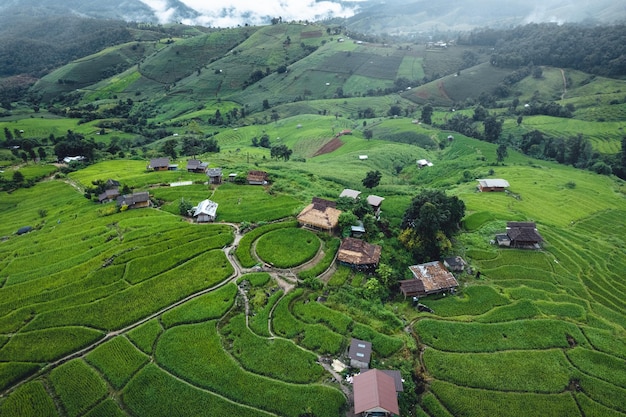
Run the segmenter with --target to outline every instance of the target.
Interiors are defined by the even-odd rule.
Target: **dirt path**
[[[562,75],[563,87],[563,91],[561,95],[561,100],[563,100],[564,99],[567,92],[567,80],[565,75],[565,71],[562,69],[560,69],[561,75]]]
[[[97,341],[79,350],[47,364],[34,374],[18,382],[4,391],[0,392],[0,397],[4,397],[22,385],[35,379],[70,360],[83,357],[96,348],[116,337],[126,333],[147,322],[160,316],[166,312],[196,298],[220,288],[236,280],[246,273],[258,271],[253,268],[243,268],[234,256],[234,252],[243,236],[240,232],[239,225],[232,223],[221,223],[232,227],[234,232],[233,242],[222,249],[226,257],[233,267],[234,271],[227,279],[211,287],[190,295],[147,316],[123,328],[109,332]],[[316,255],[309,262],[292,269],[278,269],[265,266],[262,271],[268,272],[284,293],[283,297],[295,288],[298,282],[297,272],[317,263],[325,256],[321,246]],[[352,392],[351,387],[344,383],[340,374],[334,371],[331,366],[323,357],[318,355],[318,361],[333,377],[346,397],[348,405],[352,407]],[[238,291],[244,300],[245,308],[246,327],[248,327],[250,310],[248,297],[245,290],[238,286]],[[280,299],[273,307],[268,317],[268,329],[272,338],[281,338],[273,333],[271,326],[274,310]],[[334,264],[322,275],[327,280],[335,269]],[[354,413],[351,408],[346,413],[346,417],[353,417]],[[80,190],[77,184],[67,181],[75,188]],[[308,350],[298,346],[304,350]]]

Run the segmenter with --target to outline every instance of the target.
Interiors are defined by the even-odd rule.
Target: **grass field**
[[[189,32],[171,38],[126,44],[76,61],[44,77],[36,87],[43,95],[69,90],[68,78],[80,83],[81,100],[62,108],[92,104],[103,110],[118,100],[134,99],[134,112],[149,114],[145,129],[166,129],[179,135],[146,142],[144,127],[132,126],[97,137],[98,121],[83,123],[18,103],[0,121],[0,132],[24,130],[24,138],[40,140],[74,131],[97,139],[99,162],[64,175],[54,165],[22,163],[8,148],[0,152],[3,179],[11,180],[16,168],[35,185],[0,194],[0,416],[162,416],[181,415],[331,417],[345,414],[350,402],[321,363],[344,358],[351,337],[373,342],[372,368],[402,370],[406,391],[399,395],[402,416],[626,416],[626,223],[626,190],[623,180],[527,157],[510,147],[505,161],[496,161],[496,145],[416,122],[425,103],[435,104],[434,123],[442,123],[455,112],[471,117],[480,93],[494,90],[511,71],[485,63],[458,72],[468,45],[439,50],[340,40],[322,25],[294,23]],[[543,67],[542,78],[525,77],[491,112],[504,120],[502,137],[516,138],[535,129],[563,139],[582,134],[602,157],[618,157],[626,112],[624,81],[597,77],[566,69]],[[415,194],[433,188],[462,199],[467,212],[448,255],[463,255],[473,272],[457,274],[457,293],[419,298],[433,313],[419,311],[396,290],[395,281],[410,277],[406,265],[423,262],[403,250],[397,240],[402,217]],[[380,226],[370,239],[383,247],[381,262],[392,269],[389,289],[371,295],[371,279],[379,276],[332,265],[340,240],[298,228],[293,218],[314,196],[335,200],[345,187],[384,197]],[[186,155],[173,159],[180,171],[147,172],[148,157],[160,155],[166,140],[176,140],[179,154],[184,136],[191,133],[216,139],[222,151],[195,156],[228,174],[258,169],[269,172],[271,183],[264,187],[228,183],[208,186],[205,175],[185,172]],[[85,199],[83,193],[95,180],[115,179],[137,191],[148,190],[157,207],[123,211]],[[500,248],[491,242],[509,221],[534,221],[543,239],[541,250]],[[523,104],[533,98],[574,105],[573,119],[525,115],[520,126],[508,108],[514,96]],[[215,224],[194,224],[178,213],[182,198],[194,204],[208,197],[220,205]],[[104,150],[113,136],[143,142],[130,159],[114,159]],[[271,158],[269,148],[252,147],[252,139],[268,134],[272,145],[285,145],[294,152],[288,162]],[[509,193],[477,193],[476,178],[504,178],[511,184]],[[439,74],[433,82],[383,95],[401,77],[417,81]],[[247,114],[218,126],[207,123],[217,110],[228,115],[234,108]],[[343,129],[352,130],[331,153],[318,151]],[[382,172],[380,184],[368,190],[361,181],[373,169]],[[416,159],[433,161],[433,167],[417,168]],[[263,74],[257,83],[246,85],[256,70]],[[177,181],[193,181],[192,186],[170,187]],[[401,109],[398,117],[387,116],[394,105]],[[44,145],[52,161],[54,142]],[[33,227],[29,233],[17,235],[22,226]]]

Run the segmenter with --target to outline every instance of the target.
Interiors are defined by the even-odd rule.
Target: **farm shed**
[[[455,257],[450,257],[444,258],[443,264],[447,267],[450,271],[454,271],[458,272],[463,271],[465,267],[467,264],[463,258],[459,256],[453,256]]]
[[[405,297],[422,296],[439,293],[452,290],[458,287],[458,283],[453,275],[445,267],[441,261],[434,261],[427,263],[409,266],[409,269],[413,275],[414,279],[399,281],[401,291]]]
[[[103,193],[99,194],[98,199],[99,202],[102,203],[112,201],[116,199],[120,196],[120,192],[119,188],[114,188],[110,189],[106,189]]]
[[[269,182],[269,178],[267,172],[263,171],[253,170],[248,172],[247,179],[249,185],[265,185]]]
[[[222,182],[222,169],[220,168],[209,168],[206,170],[206,174],[209,180],[209,184],[221,184]]]
[[[347,197],[355,199],[358,199],[361,192],[356,190],[350,189],[344,189],[339,196],[340,198],[343,197]]]
[[[417,162],[418,168],[431,167],[433,166],[433,163],[428,160],[424,159],[418,159]]]
[[[355,225],[351,225],[351,236],[354,237],[361,237],[366,231],[365,229],[362,221],[358,221],[359,222]]]
[[[193,216],[198,223],[210,222],[215,221],[216,217],[216,212],[219,204],[208,199],[204,199],[206,200],[201,201],[197,206],[193,208],[194,211]]]
[[[350,237],[343,239],[338,252],[337,259],[340,264],[345,265],[358,270],[374,270],[377,268],[380,258],[381,250],[381,246],[371,244],[362,240]]]
[[[129,194],[121,196],[117,198],[117,204],[120,206],[128,206],[129,209],[141,208],[150,207],[151,205],[150,197],[148,192],[139,192],[137,193]]]
[[[361,340],[352,338],[350,344],[348,352],[348,357],[350,360],[350,366],[357,368],[364,369],[368,369],[372,351],[372,347],[371,342]]]
[[[369,195],[367,198],[367,202],[372,208],[374,212],[374,214],[377,218],[380,216],[382,200],[383,202],[385,198],[374,195]]]
[[[353,381],[354,403],[354,413],[366,416],[370,413],[374,413],[378,416],[382,413],[386,416],[396,415],[400,414],[395,383],[393,377],[382,371],[377,369],[373,369],[354,376]]]
[[[86,158],[83,156],[75,156],[71,157],[70,156],[63,158],[63,162],[67,164],[68,164],[72,162],[77,162],[84,161]]]
[[[538,249],[543,240],[542,236],[538,233],[535,222],[507,222],[506,234],[499,234],[495,236],[499,246],[522,248]]]
[[[188,172],[200,173],[204,173],[208,167],[208,163],[200,161],[201,160],[192,159],[187,161],[187,165],[186,168]]]
[[[146,169],[157,171],[166,171],[170,169],[170,165],[169,158],[165,157],[161,158],[157,158],[151,159],[149,164]]]
[[[484,192],[502,192],[511,185],[506,180],[502,179],[478,179],[478,187],[479,191]]]
[[[338,223],[339,217],[342,212],[336,208],[336,202],[314,197],[313,196],[312,203],[303,209],[297,217],[298,222],[301,226],[323,231],[330,233],[337,227]]]

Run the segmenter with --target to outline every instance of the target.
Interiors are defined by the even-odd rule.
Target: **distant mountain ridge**
[[[0,0],[0,22],[9,23],[15,19],[21,19],[27,17],[61,16],[68,15],[101,19],[110,19],[143,22],[160,23],[160,17],[155,9],[140,0],[110,0],[105,2],[98,0],[65,0],[61,2],[54,0]],[[164,7],[169,10],[168,19],[173,22],[198,18],[199,13],[178,0],[166,0]]]
[[[319,3],[327,3],[355,13],[352,17],[336,18],[336,22],[346,27],[349,31],[370,34],[408,35],[427,32],[456,32],[467,31],[479,27],[507,28],[532,22],[568,22],[613,23],[626,21],[626,3],[622,1],[602,0],[581,3],[562,0],[512,0],[505,3],[498,0],[442,0],[435,2],[427,0],[416,0],[409,2],[398,0],[366,0],[357,2],[330,0],[326,2],[319,2],[291,9],[310,12],[308,20],[313,20],[320,15]],[[228,22],[236,22],[240,25],[253,24],[269,24],[272,17],[265,12],[256,12],[229,4],[214,7],[213,15],[209,16],[187,5],[182,0],[112,0],[105,2],[98,0],[66,0],[62,2],[55,0],[0,0],[0,24],[10,24],[26,17],[70,15],[102,19],[113,19],[140,22],[197,24],[217,27],[219,18],[228,17]],[[283,6],[285,13],[283,20],[290,20],[287,9]],[[330,10],[328,18],[333,18]]]

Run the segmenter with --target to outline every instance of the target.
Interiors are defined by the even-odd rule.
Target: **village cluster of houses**
[[[136,192],[122,195],[121,192],[120,182],[110,179],[105,184],[105,190],[97,196],[100,203],[116,201],[118,206],[130,209],[150,207],[152,204],[150,196],[147,191]],[[207,175],[207,183],[215,185],[221,184],[223,180],[222,168],[209,168],[209,163],[194,159],[187,160],[186,172],[201,173]],[[217,214],[218,203],[207,199],[200,202],[197,206],[193,207],[190,213],[197,223],[211,222],[215,221]],[[147,167],[148,170],[157,171],[169,171],[178,170],[178,164],[170,164],[170,159],[166,157],[151,159]],[[251,185],[267,185],[269,182],[269,176],[266,171],[252,170],[247,173],[247,183]],[[227,179],[232,182],[238,173],[231,173]]]

